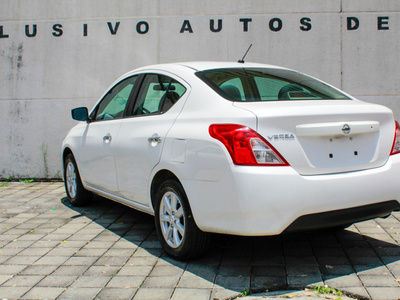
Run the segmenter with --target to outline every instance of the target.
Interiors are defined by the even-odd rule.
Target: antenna
[[[247,50],[242,59],[237,62],[239,63],[244,63],[244,59],[248,52],[252,46],[252,44],[250,44],[249,48]]]

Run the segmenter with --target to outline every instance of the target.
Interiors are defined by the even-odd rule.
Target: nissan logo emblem
[[[342,128],[343,133],[345,134],[349,134],[351,130],[350,126],[348,124],[344,124]]]

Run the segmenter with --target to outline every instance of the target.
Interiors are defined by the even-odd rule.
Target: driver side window
[[[119,83],[111,89],[99,104],[97,108],[95,113],[94,120],[106,120],[117,119],[122,118],[129,98],[132,91],[137,78],[137,75],[132,77],[128,78],[123,81]]]

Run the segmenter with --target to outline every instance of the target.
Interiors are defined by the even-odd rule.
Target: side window
[[[124,111],[128,101],[130,95],[132,91],[137,78],[137,75],[126,79],[115,86],[111,89],[98,105],[94,118],[94,120],[104,120],[117,119],[122,118]]]
[[[163,75],[155,74],[147,74],[144,79],[133,110],[132,115],[137,115],[156,114],[163,113],[170,109],[181,97],[186,92],[186,88],[182,84],[171,78]]]
[[[242,83],[240,79],[238,78],[233,78],[223,83],[220,87],[228,96],[233,98],[235,100],[243,100],[245,99],[245,95]]]

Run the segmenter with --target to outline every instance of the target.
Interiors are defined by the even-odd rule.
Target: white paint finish
[[[397,0],[378,0],[380,1],[372,0],[341,0],[342,4],[342,11],[345,12],[357,12],[355,13],[362,12],[400,12],[400,2]]]
[[[383,105],[388,107],[392,109],[394,116],[396,120],[400,121],[400,104],[399,106],[400,100],[400,96],[385,96],[377,95],[375,96],[362,96],[356,97],[359,99],[363,101],[375,103]]]
[[[355,122],[351,121],[351,122],[317,123],[297,125],[295,130],[297,136],[312,137],[327,137],[339,138],[345,136],[350,136],[369,133],[379,132],[379,122],[375,121],[359,121]],[[345,124],[349,125],[351,129],[347,131],[344,130],[344,126]]]
[[[172,147],[172,151],[171,158],[172,162],[179,163],[183,163],[185,162],[186,148],[186,141],[182,139],[174,139]]]
[[[149,198],[149,184],[150,174],[159,161],[164,146],[167,133],[172,125],[179,111],[172,109],[168,112],[172,114],[165,114],[161,115],[160,123],[155,121],[159,116],[150,116],[134,117],[124,120],[116,141],[117,145],[115,154],[117,170],[119,192],[122,197],[133,200],[145,205],[150,205]],[[147,140],[153,136],[158,136],[162,138],[161,143],[152,143]]]
[[[270,235],[279,234],[299,216],[309,214],[376,203],[390,199],[399,199],[400,196],[396,182],[400,163],[400,155],[391,156],[387,164],[382,167],[358,172],[352,172],[326,176],[301,176],[290,167],[260,168],[239,167],[231,166],[231,172],[226,172],[224,176],[219,182],[184,180],[183,184],[188,197],[191,201],[191,208],[196,220],[196,224],[205,231],[254,236],[255,235]],[[209,212],[209,207],[213,207],[212,213]],[[387,180],[382,180],[382,176],[386,176]],[[225,199],[217,202],[213,199]],[[240,185],[232,183],[240,181]]]
[[[115,153],[116,141],[121,125],[121,119],[116,120],[110,120],[99,122],[94,122],[88,123],[84,122],[80,122],[79,131],[75,132],[79,139],[80,140],[75,140],[80,144],[79,152],[74,153],[80,171],[81,177],[85,184],[114,194],[118,192],[117,174],[115,166]]]
[[[264,137],[282,134],[295,134],[295,140],[276,139],[268,140],[272,145],[288,162],[294,170],[303,175],[314,175],[356,171],[384,165],[387,161],[393,144],[394,132],[394,122],[391,111],[385,107],[354,100],[333,100],[313,101],[276,101],[271,103],[259,102],[248,103],[238,101],[235,105],[254,112],[257,116],[258,122],[257,131]],[[361,135],[359,125],[371,125],[379,123],[380,131],[373,134],[368,134],[364,131]],[[355,130],[348,135],[338,134],[345,123]],[[304,130],[297,130],[298,126]],[[368,151],[361,151],[364,147]],[[357,155],[353,154],[357,150]]]

